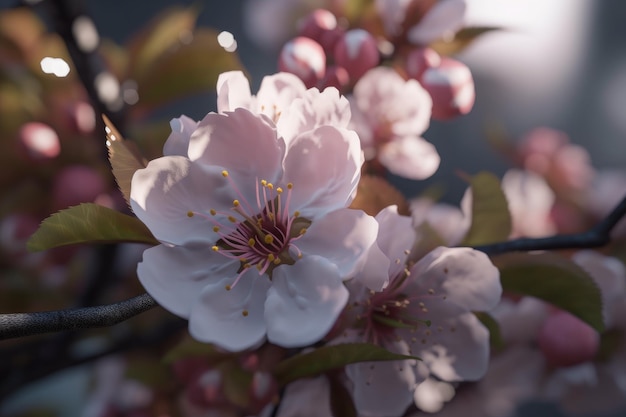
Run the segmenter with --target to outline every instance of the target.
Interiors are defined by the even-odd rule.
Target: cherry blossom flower
[[[429,127],[432,105],[432,99],[416,80],[405,80],[391,68],[377,67],[367,72],[356,84],[351,102],[352,114],[352,125],[359,135],[367,159],[377,158],[388,169],[393,173],[411,179],[423,179],[432,175],[439,166],[440,158],[434,146],[420,137]]]
[[[146,250],[137,275],[147,291],[164,307],[175,314],[189,319],[190,335],[201,341],[213,343],[227,350],[238,351],[258,345],[267,337],[271,342],[285,347],[304,346],[319,340],[332,326],[349,297],[342,281],[352,276],[377,234],[378,226],[374,218],[361,211],[346,208],[354,198],[363,158],[357,134],[347,128],[350,106],[335,90],[300,90],[293,76],[282,73],[265,79],[257,96],[252,96],[240,73],[228,73],[218,80],[218,113],[210,113],[196,125],[183,118],[173,121],[176,130],[165,147],[166,154],[135,173],[131,186],[131,207],[162,244]],[[381,289],[382,281],[372,286]]]
[[[355,405],[361,414],[371,416],[400,416],[415,399],[415,388],[431,374],[444,381],[477,380],[486,373],[489,355],[489,333],[472,312],[488,310],[496,305],[501,295],[499,273],[484,253],[468,248],[437,248],[415,263],[410,255],[416,235],[410,233],[412,218],[398,215],[394,205],[379,212],[376,218],[381,226],[375,246],[383,253],[373,253],[357,276],[357,281],[349,283],[354,299],[350,305],[356,320],[356,325],[341,336],[341,341],[364,341],[374,343],[396,353],[419,356],[422,361],[410,360],[372,363],[368,362],[348,365],[345,371],[352,382]],[[383,292],[370,292],[359,283],[371,281],[374,274],[383,274],[390,279]]]

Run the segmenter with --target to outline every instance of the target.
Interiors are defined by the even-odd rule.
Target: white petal
[[[189,148],[189,158],[193,161],[210,166],[219,166],[228,171],[232,181],[238,186],[242,198],[252,202],[256,197],[257,182],[264,179],[274,184],[282,173],[282,161],[284,154],[284,142],[277,138],[275,126],[263,117],[253,114],[248,109],[239,108],[225,114],[210,113],[199,123],[198,127],[192,136]]]
[[[336,265],[342,279],[349,278],[359,264],[360,260],[375,241],[378,231],[378,224],[373,217],[360,210],[348,209],[341,209],[329,213],[322,218],[315,220],[307,230],[304,236],[294,243],[304,254],[321,256]]]
[[[350,105],[347,99],[339,94],[339,91],[335,87],[330,87],[321,92],[315,87],[306,91],[302,98],[295,99],[281,114],[277,123],[278,132],[285,140],[288,143],[301,133],[325,125],[329,125],[343,128],[347,128],[351,117],[350,109]]]
[[[407,285],[407,290],[412,294],[425,294],[419,300],[424,303],[430,317],[447,317],[470,311],[487,311],[496,306],[500,299],[502,291],[498,270],[484,253],[468,248],[449,248],[439,247],[432,251],[414,265],[411,269],[411,280]]]
[[[217,90],[217,107],[219,114],[228,111],[232,111],[240,107],[252,110],[252,97],[248,80],[241,71],[232,71],[221,73],[218,78],[216,92]]]
[[[310,379],[299,379],[289,384],[286,389],[278,410],[277,417],[334,417],[330,407],[330,386],[325,375]]]
[[[464,19],[467,6],[465,0],[445,0],[435,3],[429,11],[420,21],[417,25],[410,29],[407,35],[410,42],[419,45],[427,45],[435,41],[453,34],[463,27]]]
[[[393,140],[385,144],[379,151],[378,158],[383,165],[391,172],[399,176],[410,179],[418,180],[427,178],[433,175],[439,167],[440,161],[440,157],[432,144],[418,137],[414,137],[404,136]]]
[[[188,318],[192,307],[203,289],[208,286],[217,285],[225,278],[235,276],[239,263],[230,260],[214,252],[206,246],[199,246],[195,248],[179,247],[171,247],[159,245],[145,250],[143,254],[143,260],[137,265],[137,274],[140,281],[148,293],[162,306],[169,311],[181,317]]]
[[[230,277],[221,281],[220,285],[216,285],[205,288],[200,295],[199,301],[193,306],[189,323],[190,334],[196,339],[203,342],[212,343],[224,349],[231,351],[239,351],[256,346],[265,338],[266,328],[264,317],[264,307],[267,291],[271,284],[266,276],[260,276],[255,268],[251,268],[242,276],[237,284],[230,290],[225,289],[226,284],[232,284],[235,277]]]
[[[346,366],[346,372],[354,385],[353,392],[354,402],[359,415],[372,416],[401,416],[413,401],[413,390],[417,381],[411,361],[403,360],[402,361],[364,362]],[[389,350],[403,354],[409,354],[404,343],[393,343],[393,346],[386,346]]]
[[[363,159],[358,137],[354,131],[328,126],[323,126],[300,135],[291,142],[285,158],[284,169],[284,183],[294,183],[291,192],[291,208],[300,211],[302,216],[313,219],[326,213],[349,205],[354,197],[360,176],[360,171]]]
[[[280,265],[273,271],[272,286],[267,294],[267,300],[265,304],[265,316],[269,341],[284,347],[302,347],[316,342],[323,338],[333,326],[337,318],[348,300],[348,291],[343,285],[336,267],[321,257],[315,256],[305,256],[292,265]]]
[[[230,207],[233,199],[223,187],[224,181],[220,174],[203,169],[182,156],[167,156],[150,161],[146,168],[136,171],[131,181],[131,207],[139,219],[146,224],[155,237],[161,241],[177,245],[193,242],[214,242],[219,237],[211,230],[214,224],[204,216],[198,215],[189,218],[188,212],[208,213],[212,207],[218,210]]]
[[[379,224],[378,238],[376,242],[378,246],[387,256],[391,262],[389,266],[389,277],[394,277],[405,268],[406,260],[408,253],[412,248],[415,242],[416,237],[412,223],[411,217],[398,215],[397,206],[393,205],[382,210],[376,215],[376,219]]]
[[[303,82],[296,75],[289,73],[281,72],[276,74],[265,76],[262,81],[256,97],[257,101],[257,107],[255,111],[265,115],[275,122],[278,120],[282,112],[286,111],[296,98],[301,97],[306,92],[306,88]]]
[[[170,126],[172,131],[165,143],[163,149],[163,154],[166,156],[174,155],[187,156],[190,137],[194,130],[196,129],[198,122],[184,115],[180,116],[182,117],[172,119],[170,122]]]
[[[460,316],[443,320],[438,320],[433,317],[429,336],[422,335],[423,340],[413,346],[416,355],[420,357],[434,375],[447,382],[460,381],[471,381],[480,379],[487,371],[489,360],[489,332],[473,313],[467,313]]]
[[[455,391],[453,386],[448,383],[436,380],[432,378],[428,378],[416,387],[414,394],[415,405],[416,404],[420,410],[430,413],[434,413],[440,411],[443,407],[445,402],[450,401],[454,396]]]

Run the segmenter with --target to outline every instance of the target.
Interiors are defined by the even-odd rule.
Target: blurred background
[[[448,122],[432,122],[424,137],[435,145],[441,156],[441,167],[432,178],[419,182],[398,178],[392,180],[408,198],[434,185],[444,186],[444,201],[457,205],[467,184],[455,174],[459,171],[474,174],[484,169],[501,175],[510,165],[487,140],[494,135],[516,140],[537,126],[551,127],[565,132],[573,143],[581,145],[588,151],[594,167],[624,169],[626,164],[626,2],[619,0],[589,1],[585,0],[474,0],[468,14],[468,24],[500,27],[504,29],[483,35],[457,57],[472,69],[476,87],[476,104],[471,113]],[[122,50],[133,35],[166,9],[174,5],[199,7],[197,26],[232,33],[237,43],[236,55],[250,76],[253,91],[257,90],[263,76],[277,71],[277,58],[281,45],[293,36],[297,19],[314,6],[315,0],[303,1],[307,8],[294,7],[297,2],[288,0],[170,1],[130,2],[126,0],[87,0],[80,2],[64,2],[84,9],[92,19],[101,38],[111,40]],[[85,372],[73,368],[10,397],[0,410],[12,416],[35,401],[53,406],[60,416],[88,415],[78,411],[87,394],[85,387],[89,378]],[[35,219],[45,211],[52,212],[68,202],[54,192],[54,187],[69,188],[60,178],[24,188],[14,180],[30,169],[28,163],[38,164],[39,179],[58,167],[27,157],[19,163],[1,158],[2,216],[7,217],[21,204],[44,190],[52,190],[46,205],[31,213]],[[173,99],[134,115],[142,121],[143,131],[130,124],[120,127],[129,136],[146,137],[167,134],[169,119],[185,114],[197,120],[215,108],[215,94],[203,93]],[[7,312],[64,307],[85,289],[79,282],[82,273],[93,268],[88,260],[103,254],[80,254],[81,262],[72,263],[74,278],[62,282],[54,273],[46,273],[44,295],[68,290],[64,297],[51,296],[49,303],[37,304],[27,295],[0,297],[0,311]],[[101,158],[105,150],[94,145],[79,145],[80,150],[60,165],[84,176],[106,173],[108,168]],[[94,176],[90,199],[100,198],[113,207],[124,206],[113,193],[111,184]],[[131,275],[143,248],[139,247],[116,259],[114,269]],[[16,266],[4,257],[0,272],[4,281],[17,280],[25,267],[31,275],[38,273],[23,265]],[[533,404],[522,408],[520,416],[559,416],[558,411],[550,406]],[[19,134],[10,119],[0,117],[0,138],[7,141]],[[55,26],[44,1],[28,1],[50,28]],[[117,299],[140,290],[136,283],[122,292],[109,290],[106,295],[97,297],[98,302]],[[66,127],[75,136],[89,136],[99,122],[92,114],[90,127]],[[27,258],[23,263],[51,262],[59,276],[68,273],[62,261]],[[0,72],[15,76],[20,67],[5,59]],[[11,9],[19,4],[14,1],[0,0],[0,11]],[[73,92],[72,101],[88,102],[85,92]],[[26,194],[23,200],[6,198],[17,190]],[[36,227],[37,219],[26,223],[24,234]],[[46,80],[45,91],[54,90],[54,78]],[[0,113],[11,106],[0,101]],[[76,254],[59,254],[65,261]],[[0,346],[15,351],[16,344]],[[60,116],[53,112],[51,118],[58,122]],[[81,172],[77,165],[90,168]]]

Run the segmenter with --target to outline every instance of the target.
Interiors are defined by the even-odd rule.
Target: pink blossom
[[[432,99],[416,80],[404,80],[392,68],[378,67],[367,72],[356,84],[351,102],[352,114],[352,125],[359,134],[367,159],[377,158],[391,173],[412,179],[423,179],[432,175],[439,166],[440,158],[434,146],[420,137],[428,128],[431,115]]]
[[[321,339],[332,326],[349,297],[342,281],[351,277],[376,237],[378,226],[375,220],[361,211],[346,208],[354,197],[363,158],[357,134],[346,128],[349,117],[348,103],[335,89],[302,91],[292,75],[280,74],[265,78],[257,96],[251,96],[248,85],[239,73],[227,73],[218,80],[218,113],[210,113],[195,126],[179,121],[182,127],[171,139],[188,138],[188,149],[184,156],[176,152],[154,160],[134,175],[131,187],[131,204],[134,212],[163,244],[146,250],[138,269],[139,279],[150,294],[170,312],[189,319],[189,331],[194,338],[234,351],[250,348],[263,342],[266,336],[273,343],[288,347],[307,345]]]
[[[486,372],[489,354],[489,333],[472,312],[492,309],[500,299],[501,291],[498,271],[483,253],[467,248],[437,248],[418,261],[411,259],[410,250],[414,243],[415,235],[407,232],[411,227],[411,218],[398,215],[395,205],[381,211],[376,218],[381,226],[374,249],[382,251],[370,254],[364,267],[351,285],[354,301],[351,305],[356,318],[355,327],[346,331],[340,340],[349,341],[364,341],[378,344],[393,352],[421,357],[421,361],[409,360],[372,363],[360,363],[347,366],[346,372],[353,385],[353,397],[358,411],[365,416],[400,416],[414,400],[415,388],[431,374],[444,381],[477,380]],[[373,293],[359,286],[359,282],[370,282],[375,275],[387,277],[389,281],[383,292]]]

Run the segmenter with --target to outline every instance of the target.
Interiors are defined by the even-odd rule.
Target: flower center
[[[241,264],[238,275],[232,284],[227,285],[226,289],[231,289],[249,268],[256,267],[260,275],[267,274],[271,280],[273,269],[281,264],[293,264],[303,255],[295,243],[304,235],[312,221],[300,216],[298,210],[290,214],[289,206],[293,184],[287,184],[286,191],[265,180],[256,181],[256,201],[252,204],[248,202],[231,179],[227,171],[223,171],[222,175],[229,180],[239,199],[234,200],[230,212],[222,212],[212,209],[207,217],[214,225],[213,230],[220,238],[212,248],[212,250],[228,258],[238,260]],[[217,219],[218,216],[229,221],[220,223]],[[198,213],[188,212],[190,217]]]

